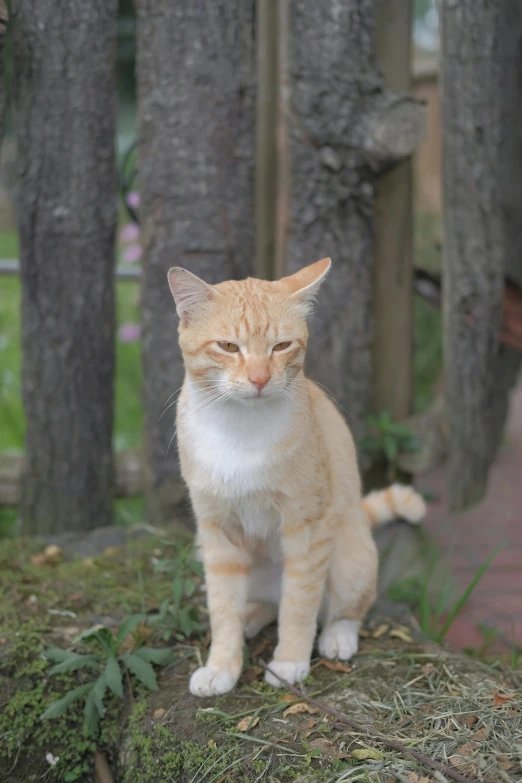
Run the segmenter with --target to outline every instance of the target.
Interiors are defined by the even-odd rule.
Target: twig
[[[106,755],[96,751],[95,754],[94,764],[95,778],[95,783],[115,783],[109,766]]]
[[[343,724],[347,725],[359,732],[396,750],[403,755],[412,757],[424,765],[440,772],[444,775],[451,778],[459,783],[478,783],[478,781],[465,776],[453,769],[419,751],[409,748],[394,740],[389,739],[384,735],[355,721],[339,711],[303,694],[296,688],[281,677],[262,661],[259,661],[261,665],[281,682],[284,687],[300,698],[334,717]]]

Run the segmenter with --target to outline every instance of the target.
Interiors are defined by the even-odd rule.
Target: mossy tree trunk
[[[70,530],[84,530],[111,523],[113,488],[112,450],[114,347],[114,244],[116,221],[116,177],[114,147],[116,104],[115,69],[117,18],[117,0],[13,0],[16,120],[19,163],[19,200],[17,209],[19,223],[22,294],[23,401],[27,426],[25,464],[21,508],[24,530],[40,534]]]
[[[444,273],[445,376],[447,410],[450,429],[450,504],[453,509],[460,510],[478,501],[485,493],[488,472],[500,443],[506,416],[509,391],[515,381],[520,362],[513,350],[499,344],[505,275],[522,284],[521,228],[522,178],[522,8],[518,0],[491,2],[487,0],[442,0],[442,113],[443,117]]]
[[[361,434],[372,397],[372,260],[374,253],[374,209],[378,176],[409,156],[423,137],[424,113],[421,107],[406,95],[394,93],[386,87],[376,65],[375,36],[375,3],[371,0],[329,0],[319,3],[314,0],[294,0],[287,11],[287,41],[288,78],[283,78],[283,113],[286,123],[286,144],[289,173],[288,210],[282,209],[281,216],[288,215],[287,225],[282,234],[287,250],[287,268],[290,272],[325,256],[332,256],[333,268],[322,289],[318,308],[310,326],[308,369],[311,377],[326,386],[348,414],[348,422],[357,437]]]
[[[183,367],[177,343],[177,318],[167,283],[167,270],[174,265],[182,265],[210,282],[246,277],[253,272],[254,250],[255,11],[254,0],[224,0],[175,3],[170,0],[137,0],[138,44],[137,73],[139,109],[139,159],[142,200],[142,220],[145,257],[142,294],[145,439],[149,518],[158,522],[168,521],[183,493],[173,427],[175,405],[159,420],[168,400],[172,403],[183,381]]]

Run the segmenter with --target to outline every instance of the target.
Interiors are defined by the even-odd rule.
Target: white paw
[[[320,635],[318,641],[318,648],[321,655],[326,658],[333,659],[349,660],[357,651],[358,647],[358,635],[359,623],[352,620],[338,620],[325,628]]]
[[[284,687],[283,683],[277,678],[276,674],[290,684],[300,682],[306,678],[310,670],[310,665],[309,661],[299,662],[273,661],[269,665],[270,671],[266,671],[265,678],[266,682],[275,687]]]
[[[227,670],[222,670],[209,666],[205,666],[197,669],[191,676],[189,686],[190,692],[194,695],[201,697],[205,697],[221,695],[231,691],[237,682],[238,676]]]

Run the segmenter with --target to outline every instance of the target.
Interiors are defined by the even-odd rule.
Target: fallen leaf
[[[350,673],[354,668],[346,664],[341,661],[334,661],[322,658],[318,663],[317,666],[323,666],[328,669],[332,671],[338,671]]]
[[[368,638],[371,636],[370,632],[366,629],[359,629],[359,630],[358,634],[360,638]]]
[[[390,627],[389,625],[385,624],[380,624],[372,633],[372,638],[377,639],[381,638],[381,637],[389,631]]]
[[[310,719],[303,728],[305,730],[314,728],[317,724],[318,721],[315,719]]]
[[[477,747],[477,742],[472,740],[467,743],[463,744],[462,746],[457,749],[456,753],[462,756],[468,756],[472,755],[474,751]]]
[[[514,765],[512,761],[510,761],[507,757],[500,755],[496,755],[496,759],[499,764],[505,771],[509,771]]]
[[[474,715],[470,715],[469,717],[468,715],[465,721],[467,728],[471,728],[478,723],[479,719],[478,716]]]
[[[235,729],[242,732],[247,732],[258,724],[260,720],[258,716],[254,717],[250,716],[246,716],[240,720]]]
[[[389,636],[393,638],[397,638],[405,642],[413,643],[413,640],[409,632],[406,628],[395,628],[390,632]]]
[[[217,743],[216,743],[215,739],[211,738],[208,742],[206,747],[213,748],[217,747]]]
[[[430,783],[429,778],[425,776],[421,777],[416,773],[414,772],[410,772],[407,777],[408,783]]]
[[[309,743],[309,748],[312,750],[319,750],[323,753],[328,755],[329,751],[331,752],[333,745],[331,741],[323,737],[320,737],[313,740]]]
[[[165,714],[166,712],[167,711],[163,708],[157,708],[153,713],[153,718],[157,720],[161,719]]]
[[[31,559],[32,564],[38,566],[55,565],[63,560],[63,551],[57,545],[49,545],[43,552],[33,555]]]
[[[430,662],[428,662],[421,667],[421,671],[425,674],[432,672],[435,668],[434,664]]]
[[[305,702],[300,702],[290,706],[284,711],[283,716],[285,718],[289,715],[299,714],[303,713],[316,714],[320,714],[320,709],[309,704]]]
[[[270,642],[266,639],[263,638],[258,640],[251,652],[252,657],[256,658],[260,656],[265,650],[269,643]]]
[[[487,726],[485,726],[473,733],[473,739],[476,741],[482,741],[487,738],[488,734],[489,734],[489,730]]]
[[[249,684],[256,681],[263,672],[263,668],[259,666],[250,666],[243,674],[243,681],[247,684]]]
[[[284,693],[279,699],[279,702],[293,702],[295,701],[299,698],[289,692]]]
[[[452,755],[449,759],[450,764],[455,767],[459,767],[467,763],[466,759],[459,755]]]
[[[497,690],[494,694],[493,697],[494,702],[494,706],[502,706],[514,698],[516,694],[514,693],[503,693]]]
[[[380,761],[383,757],[383,754],[379,751],[375,749],[369,748],[362,748],[351,751],[351,755],[359,760],[368,760],[368,759]]]

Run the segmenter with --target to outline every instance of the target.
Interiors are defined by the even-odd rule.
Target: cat
[[[343,418],[322,388],[304,377],[303,369],[308,338],[307,317],[331,263],[328,257],[276,282],[248,279],[210,285],[183,268],[173,267],[167,275],[179,317],[179,341],[187,375],[178,402],[176,425],[182,475],[187,483],[197,523],[197,539],[204,565],[212,640],[208,661],[191,675],[190,692],[201,697],[227,693],[234,687],[241,673],[244,637],[251,638],[278,616],[279,640],[265,679],[273,686],[300,681],[307,676],[318,622],[322,629],[318,639],[318,653],[326,658],[348,660],[357,652],[359,625],[376,596],[378,557],[371,529],[399,515],[415,523],[425,514],[424,499],[411,488],[397,485],[361,498],[361,484],[353,438]]]

